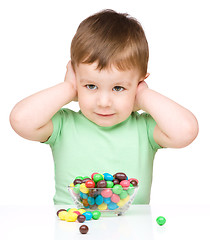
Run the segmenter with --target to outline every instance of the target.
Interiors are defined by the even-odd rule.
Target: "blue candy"
[[[108,181],[112,181],[114,179],[112,175],[108,173],[104,173],[103,176],[104,174],[104,180]]]
[[[116,203],[112,202],[107,205],[109,210],[114,210],[119,207]]]
[[[103,202],[103,196],[99,195],[95,198],[95,202],[97,205],[101,205]]]
[[[111,198],[110,197],[108,198],[104,198],[104,203],[108,204],[111,203]]]
[[[88,211],[85,212],[81,215],[84,215],[86,218],[86,220],[90,220],[92,217],[92,213]]]
[[[89,201],[87,202],[91,205],[94,205],[95,203],[95,202],[94,198],[89,196],[87,200]]]
[[[89,196],[85,193],[82,193],[80,190],[80,197],[84,199],[87,199],[88,197]]]

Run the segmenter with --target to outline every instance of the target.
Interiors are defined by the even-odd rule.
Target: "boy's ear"
[[[147,73],[144,77],[140,78],[139,82],[143,81],[147,78],[149,77],[150,73]]]
[[[147,73],[144,78],[143,80],[144,80],[149,77],[150,73]]]

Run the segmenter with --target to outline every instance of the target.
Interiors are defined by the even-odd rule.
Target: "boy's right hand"
[[[76,76],[71,63],[71,60],[70,60],[67,65],[66,67],[67,69],[64,82],[70,83],[72,87],[75,92],[75,95],[73,99],[71,100],[74,101],[78,101],[77,91],[76,80]]]

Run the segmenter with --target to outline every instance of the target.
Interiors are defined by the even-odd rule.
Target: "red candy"
[[[130,181],[126,180],[122,180],[120,183],[120,185],[124,188],[122,189],[127,190],[130,185]]]
[[[108,198],[112,196],[112,194],[113,194],[111,189],[104,189],[101,193],[101,194],[104,198]]]
[[[88,188],[94,188],[95,186],[95,182],[92,180],[88,180],[85,182],[85,186]]]
[[[111,201],[115,203],[117,203],[121,200],[120,199],[119,195],[115,194],[114,193],[111,197]]]
[[[76,215],[80,215],[82,214],[78,211],[76,211],[72,212],[78,214]]]

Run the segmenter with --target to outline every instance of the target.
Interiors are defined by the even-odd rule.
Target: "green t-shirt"
[[[54,204],[74,204],[68,191],[67,186],[74,181],[75,177],[80,176],[91,176],[92,173],[97,172],[102,174],[107,172],[113,175],[118,172],[124,172],[130,178],[137,178],[139,181],[139,189],[133,204],[148,204],[150,201],[150,196],[152,180],[153,162],[156,151],[161,148],[155,141],[153,137],[154,128],[156,123],[152,117],[146,113],[139,114],[138,112],[134,112],[124,121],[116,125],[109,127],[101,127],[86,118],[81,111],[75,112],[69,109],[63,108],[52,117],[53,127],[53,132],[51,136],[45,143],[50,145],[54,159],[55,179],[55,189]]]

